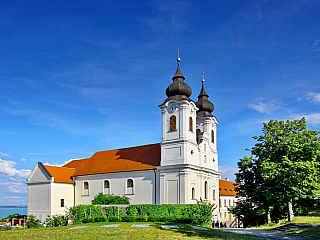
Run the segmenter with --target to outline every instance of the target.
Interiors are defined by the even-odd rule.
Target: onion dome
[[[166,95],[169,97],[177,95],[184,95],[188,97],[190,97],[192,93],[192,91],[190,87],[184,82],[185,78],[182,73],[180,68],[179,59],[178,60],[178,65],[177,70],[173,78],[172,77],[173,83],[170,84],[166,90]]]
[[[208,100],[208,96],[209,97],[205,90],[204,85],[204,77],[202,80],[202,88],[200,93],[198,97],[198,101],[196,102],[196,106],[200,109],[197,111],[197,115],[200,116],[204,117],[207,116],[211,117],[214,116],[210,113],[214,110],[214,105]]]
[[[192,101],[189,97],[191,96],[192,92],[191,88],[184,82],[185,78],[182,73],[180,67],[180,62],[181,60],[179,56],[180,53],[178,48],[178,58],[177,60],[178,64],[176,72],[172,79],[173,81],[168,87],[166,90],[166,94],[168,98],[165,100],[163,104],[164,104],[170,100],[174,100],[179,101],[183,100]]]

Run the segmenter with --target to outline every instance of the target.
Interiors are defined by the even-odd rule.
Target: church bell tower
[[[176,72],[172,79],[173,81],[166,90],[167,99],[159,106],[162,110],[162,131],[161,154],[161,166],[194,163],[196,165],[197,161],[196,122],[196,114],[198,109],[195,103],[189,98],[192,93],[191,88],[184,82],[185,78],[182,73],[180,67],[179,49],[178,51],[178,58],[177,60],[178,64]]]
[[[163,204],[196,204],[200,198],[214,204],[218,196],[219,176],[216,143],[216,119],[211,113],[214,107],[212,103],[208,100],[208,96],[204,88],[204,76],[202,82],[202,89],[196,103],[190,99],[192,92],[191,88],[185,82],[185,78],[182,73],[180,67],[180,53],[178,48],[177,70],[172,79],[173,81],[166,90],[167,99],[159,106],[162,111],[162,130],[161,153],[161,160],[160,165],[157,169],[159,174],[159,184],[160,194],[158,203]]]

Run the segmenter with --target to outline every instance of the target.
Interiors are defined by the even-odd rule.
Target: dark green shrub
[[[115,216],[110,216],[109,218],[108,216],[108,221],[111,222],[120,222],[120,218],[119,218]]]
[[[107,220],[105,217],[101,216],[97,217],[95,217],[94,220],[94,222],[106,222]]]
[[[147,218],[145,217],[136,217],[136,221],[139,222],[146,222],[147,220]]]
[[[89,223],[93,222],[94,219],[92,218],[83,218],[82,221],[82,223]]]
[[[123,221],[121,222],[135,222],[136,221],[136,217],[132,216],[124,215],[121,220]]]

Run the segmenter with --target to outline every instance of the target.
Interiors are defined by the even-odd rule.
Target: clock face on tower
[[[170,113],[174,112],[177,107],[177,105],[175,104],[170,104],[168,107],[168,112]]]

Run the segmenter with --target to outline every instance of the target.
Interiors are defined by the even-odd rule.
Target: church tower
[[[214,106],[208,99],[208,95],[205,90],[204,85],[205,80],[204,77],[204,71],[203,73],[202,84],[202,88],[198,97],[198,101],[195,103],[198,109],[197,113],[196,128],[196,137],[199,148],[199,151],[201,151],[200,165],[206,167],[213,169],[218,171],[218,163],[217,142],[217,138],[216,133],[218,121],[212,114],[213,109],[214,111]]]
[[[218,199],[218,194],[219,178],[216,142],[216,128],[217,120],[211,113],[214,108],[213,104],[208,100],[208,96],[204,88],[204,77],[202,84],[202,89],[196,103],[190,99],[192,92],[191,88],[185,83],[185,78],[182,73],[180,67],[180,53],[178,48],[178,64],[176,72],[172,79],[173,81],[166,90],[167,99],[159,106],[162,111],[162,128],[161,159],[160,166],[157,168],[159,175],[160,198],[158,203],[163,204],[196,204],[200,198],[208,202],[213,203]]]
[[[176,72],[172,79],[173,81],[166,90],[167,99],[159,106],[162,110],[162,131],[161,154],[161,166],[175,165],[180,164],[197,164],[197,159],[196,154],[197,150],[196,133],[196,113],[198,109],[193,101],[189,98],[192,93],[191,88],[184,82],[185,78],[182,73],[180,67],[180,59],[178,55],[178,64]]]

